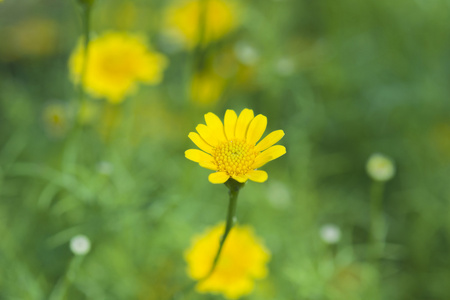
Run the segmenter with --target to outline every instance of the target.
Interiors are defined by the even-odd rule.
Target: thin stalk
[[[80,113],[83,104],[86,98],[86,94],[84,86],[84,83],[86,75],[88,56],[89,51],[90,35],[90,22],[91,16],[92,4],[86,3],[81,5],[82,9],[82,21],[83,43],[83,59],[82,68],[80,76],[79,91],[79,106],[78,113]]]
[[[67,271],[57,284],[56,284],[48,298],[50,300],[61,300],[66,298],[66,292],[70,285],[75,279],[77,273],[83,260],[84,256],[83,255],[79,255],[73,257],[70,263]]]
[[[371,189],[370,211],[371,221],[370,233],[371,235],[371,244],[372,256],[374,260],[381,258],[383,251],[385,242],[384,233],[383,208],[382,209],[383,200],[384,186],[384,182],[377,181],[373,181]]]
[[[243,184],[231,179],[225,183],[229,190],[229,203],[226,221],[225,229],[220,241],[219,247],[215,257],[211,268],[208,274],[205,279],[211,276],[217,265],[224,244],[227,238],[229,233],[234,225],[236,221],[236,210],[239,191]]]
[[[76,119],[67,140],[63,155],[63,160],[64,170],[69,171],[75,164],[77,156],[77,141],[82,130],[81,120],[80,116],[83,105],[86,100],[86,94],[84,86],[84,82],[86,74],[87,66],[89,42],[90,42],[90,25],[91,13],[93,2],[81,2],[79,3],[81,10],[82,25],[83,45],[83,56],[81,73],[79,79],[78,102],[75,106],[76,112]]]

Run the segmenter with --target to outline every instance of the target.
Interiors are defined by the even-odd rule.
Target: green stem
[[[237,202],[239,191],[243,186],[244,184],[236,181],[230,178],[225,184],[229,189],[229,203],[226,222],[225,229],[220,241],[219,248],[214,259],[211,269],[205,279],[211,276],[217,265],[224,244],[229,233],[234,225],[236,221],[236,212]]]
[[[81,5],[82,7],[82,27],[83,35],[83,61],[81,73],[80,78],[80,87],[79,94],[80,104],[80,109],[85,100],[86,96],[84,85],[84,82],[86,74],[88,57],[88,51],[90,39],[90,20],[91,16],[92,4],[88,3],[85,3]]]
[[[85,101],[86,95],[84,87],[84,82],[87,66],[88,54],[88,50],[90,39],[90,19],[93,2],[86,2],[80,1],[79,3],[81,10],[83,42],[83,60],[78,93],[78,103],[76,103],[76,119],[73,127],[67,140],[63,155],[63,163],[65,171],[69,171],[75,164],[77,156],[77,147],[79,136],[82,130],[82,127],[80,115]]]
[[[384,182],[377,181],[373,181],[371,189],[371,207],[370,211],[371,221],[371,226],[370,230],[371,238],[371,246],[373,259],[376,260],[382,257],[384,246],[384,232],[383,211],[382,207],[383,201],[384,186]]]
[[[208,8],[208,4],[209,0],[201,0],[199,4],[200,6],[199,17],[197,21],[198,23],[198,34],[196,44],[194,50],[194,73],[201,73],[205,67],[206,45],[205,39],[206,41],[206,27]]]
[[[66,294],[67,290],[72,282],[74,281],[77,273],[84,258],[84,256],[80,255],[78,256],[74,256],[71,261],[69,265],[68,269],[66,273],[55,286],[48,298],[50,300],[61,300],[66,298]]]

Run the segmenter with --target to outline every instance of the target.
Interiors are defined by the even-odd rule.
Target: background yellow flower
[[[202,13],[205,12],[205,24],[203,42],[207,43],[218,40],[236,28],[238,24],[237,9],[232,1],[218,0],[191,0],[182,2],[169,8],[166,14],[166,21],[169,28],[175,30],[182,38],[187,47],[191,48],[199,43],[201,34],[200,19]]]
[[[204,105],[213,104],[217,102],[223,93],[225,86],[225,79],[221,77],[213,72],[201,72],[194,75],[191,82],[190,89],[190,96],[193,101],[199,104]]]
[[[149,84],[158,84],[162,79],[164,70],[167,64],[167,59],[164,55],[148,50],[144,37],[140,35],[133,35],[123,32],[108,32],[90,42],[86,72],[83,83],[87,90],[96,97],[105,97],[109,102],[116,103],[123,101],[125,96],[131,94],[136,88],[136,83],[141,82]],[[83,67],[83,44],[81,40],[70,58],[69,65],[73,80],[77,83],[79,82]]]
[[[192,279],[200,280],[196,287],[197,291],[204,292],[222,293],[226,297],[230,299],[236,299],[243,295],[249,294],[254,289],[254,280],[264,278],[267,274],[267,270],[266,265],[270,258],[270,254],[259,239],[255,236],[252,228],[248,226],[236,226],[231,230],[227,239],[223,247],[221,255],[214,271],[208,278],[204,279],[210,271],[213,261],[218,249],[220,237],[224,230],[224,223],[217,225],[203,234],[194,238],[192,245],[185,253],[185,258],[188,264],[188,274]]]

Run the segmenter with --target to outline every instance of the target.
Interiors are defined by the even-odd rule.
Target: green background
[[[163,13],[170,1],[96,1],[92,14],[92,31],[99,35],[107,29],[146,33],[153,48],[165,54],[171,62],[159,86],[140,86],[139,92],[114,107],[102,99],[91,99],[96,116],[81,128],[74,125],[79,92],[69,80],[67,62],[81,32],[81,11],[75,1],[3,0],[0,7],[0,299],[51,299],[65,288],[62,299],[170,299],[175,294],[176,299],[218,299],[222,296],[200,294],[183,288],[190,284],[183,255],[193,236],[225,219],[228,198],[226,186],[208,183],[209,171],[184,158],[184,150],[195,147],[187,136],[210,110],[222,118],[226,109],[250,108],[268,117],[268,132],[282,128],[286,134],[279,144],[286,146],[287,154],[263,167],[270,176],[264,184],[249,182],[240,193],[237,216],[240,223],[252,225],[271,253],[268,278],[257,282],[252,294],[242,299],[421,299],[450,299],[449,219],[450,131],[450,42],[449,1],[445,0],[339,0],[253,0],[241,1],[241,26],[219,42],[209,45],[202,57],[168,43],[164,36]],[[364,169],[368,158],[377,151],[393,158],[397,171],[395,177],[385,184],[382,215],[386,229],[386,244],[380,259],[370,259],[370,202],[373,183]],[[197,60],[220,65],[223,54],[231,57],[235,70],[228,74],[226,89],[218,102],[202,106],[189,99],[189,81],[198,68]],[[92,249],[85,257],[74,257],[69,248],[70,238],[83,233],[91,239]],[[330,223],[339,226],[343,236],[336,245],[327,245],[319,236],[320,227]],[[64,122],[46,122],[45,113],[50,104],[61,108]],[[253,61],[239,58],[239,47],[251,50]]]

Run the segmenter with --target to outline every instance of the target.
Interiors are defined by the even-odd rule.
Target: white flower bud
[[[85,255],[90,251],[91,245],[89,238],[84,235],[78,235],[73,237],[70,241],[70,248],[72,252],[76,255]]]
[[[341,237],[341,231],[339,227],[333,224],[324,224],[320,229],[320,236],[321,238],[325,243],[332,244],[338,243]]]
[[[367,163],[366,168],[367,172],[371,178],[377,181],[387,181],[391,179],[395,174],[395,166],[392,160],[385,156],[378,153],[376,153],[371,155]]]

